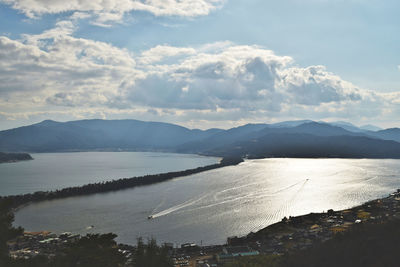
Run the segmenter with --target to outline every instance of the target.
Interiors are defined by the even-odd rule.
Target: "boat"
[[[149,220],[154,218],[153,217],[151,214],[149,217],[148,215],[148,218]]]

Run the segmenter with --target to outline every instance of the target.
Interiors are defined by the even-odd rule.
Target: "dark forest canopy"
[[[14,215],[11,209],[12,203],[10,200],[0,199],[0,266],[7,266],[9,259],[7,241],[14,238],[19,235],[22,234],[23,230],[22,228],[13,228],[12,224],[14,220]]]
[[[400,232],[400,219],[394,219],[384,223],[374,224],[361,224],[344,233],[338,234],[332,239],[322,243],[317,243],[311,248],[304,250],[299,250],[287,255],[279,256],[264,255],[251,257],[243,257],[225,266],[228,267],[322,267],[388,267],[395,267],[399,266],[398,252],[399,248]]]
[[[244,156],[248,158],[271,158],[275,157],[284,158],[391,158],[400,159],[400,143],[394,141],[374,139],[369,137],[349,136],[316,136],[308,134],[294,134],[282,133],[280,134],[269,134],[260,138],[256,138],[252,140],[235,143],[233,146],[224,146],[208,151],[210,155],[216,154],[223,156]]]
[[[5,163],[21,161],[26,160],[32,160],[33,158],[27,153],[8,153],[0,152],[0,163]]]
[[[236,165],[243,161],[241,158],[228,157],[223,159],[222,159],[220,163],[210,165],[182,171],[171,172],[159,174],[140,176],[139,177],[125,178],[109,181],[96,183],[73,187],[65,188],[60,190],[43,192],[41,191],[33,193],[13,196],[9,196],[4,198],[12,202],[14,208],[30,202],[35,202],[63,198],[68,197],[85,195],[108,192],[113,191],[152,184],[166,181],[175,178],[192,175],[198,173],[214,169],[232,165]]]
[[[0,266],[9,267],[70,267],[74,266],[89,267],[95,266],[100,267],[111,267],[126,266],[127,259],[119,249],[117,242],[114,239],[118,236],[112,233],[104,234],[87,234],[75,242],[69,243],[63,248],[58,248],[53,257],[49,257],[42,255],[27,259],[20,258],[15,260],[9,256],[9,249],[6,242],[23,234],[24,229],[12,227],[12,223],[14,219],[14,215],[12,211],[12,204],[10,200],[0,198]],[[155,240],[150,240],[146,243],[139,239],[136,247],[133,248],[132,255],[132,263],[128,266],[137,267],[172,267],[173,265],[171,260],[167,253],[167,248],[163,246],[158,246]]]

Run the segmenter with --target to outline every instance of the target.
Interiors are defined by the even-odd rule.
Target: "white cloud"
[[[171,60],[171,58],[182,56],[192,55],[196,53],[196,51],[194,48],[186,47],[175,47],[164,45],[158,45],[158,46],[142,52],[141,56],[140,56],[139,60],[141,64],[151,64],[158,63],[158,64],[164,60],[165,59]]]
[[[70,106],[85,105],[93,106],[94,104],[103,105],[124,105],[123,102],[115,102],[124,94],[117,89],[123,81],[130,81],[140,76],[141,72],[135,69],[135,61],[130,53],[124,49],[120,49],[106,43],[71,37],[72,31],[68,30],[71,25],[59,21],[57,27],[62,30],[50,30],[38,35],[24,35],[23,40],[12,40],[6,37],[0,37],[0,96],[15,103],[24,103],[29,106],[38,96],[41,102],[34,105],[44,105],[48,103]]]
[[[358,87],[329,72],[322,66],[299,67],[294,65],[294,60],[290,57],[276,55],[273,51],[257,46],[236,45],[229,42],[212,43],[197,47],[174,47],[166,45],[155,47],[137,54],[110,44],[74,37],[74,24],[69,21],[59,21],[55,28],[36,35],[24,35],[19,41],[0,35],[0,114],[2,118],[60,116],[77,118],[85,115],[111,118],[127,116],[138,116],[143,119],[175,121],[190,124],[207,121],[214,126],[218,121],[224,123],[267,120],[273,118],[339,118],[359,120],[377,118],[383,114],[388,118],[396,118],[399,114],[400,95],[396,93],[379,94]]]
[[[131,101],[168,108],[175,107],[185,109],[210,109],[240,107],[247,109],[254,109],[259,107],[279,110],[279,101],[274,101],[282,95],[275,89],[275,83],[279,76],[276,69],[283,67],[291,62],[292,58],[276,56],[272,51],[263,49],[256,46],[238,46],[232,45],[222,50],[203,52],[204,47],[198,48],[198,52],[182,58],[173,64],[152,66],[152,70],[142,79],[138,79],[129,96]],[[264,93],[262,98],[259,93],[262,89]],[[182,88],[189,88],[183,91]]]
[[[286,87],[289,92],[291,92],[295,102],[300,104],[311,105],[318,105],[322,103],[339,102],[347,100],[356,101],[361,99],[360,90],[352,84],[341,79],[340,77],[326,71],[325,66],[313,66],[305,68],[289,68],[282,71],[282,86]]]
[[[102,26],[106,26],[111,22],[121,22],[125,14],[134,11],[143,11],[148,12],[157,16],[169,16],[192,17],[206,15],[222,5],[224,0],[136,0],[69,0],[71,1],[55,0],[0,0],[2,2],[23,13],[30,18],[34,18],[46,14],[57,14],[65,12],[78,12],[73,15],[74,18],[83,18],[89,15],[95,17],[95,24]]]

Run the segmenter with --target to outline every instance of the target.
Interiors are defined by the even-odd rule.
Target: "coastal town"
[[[294,251],[307,249],[318,243],[324,242],[331,239],[336,235],[363,224],[379,224],[396,219],[400,219],[400,189],[386,197],[368,202],[359,206],[339,211],[329,210],[323,213],[313,213],[301,216],[291,217],[285,217],[279,222],[269,226],[255,233],[251,233],[243,237],[228,237],[226,245],[204,246],[199,246],[193,243],[182,244],[179,248],[170,243],[164,244],[175,266],[180,267],[186,266],[197,267],[212,267],[223,266],[239,257],[262,255],[282,255]],[[27,232],[8,242],[10,256],[15,259],[22,258],[27,259],[42,255],[50,258],[62,252],[64,248],[80,239],[80,235],[67,232],[58,235],[47,231],[41,232]],[[126,266],[131,266],[132,258],[135,247],[127,245],[119,244],[118,248],[120,253],[126,258]]]

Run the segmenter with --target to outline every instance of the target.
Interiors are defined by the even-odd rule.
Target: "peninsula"
[[[29,160],[33,160],[32,156],[30,154],[26,153],[8,153],[0,152],[0,163],[8,163],[22,161]]]
[[[70,187],[54,191],[47,191],[45,192],[41,191],[20,195],[8,196],[4,198],[11,201],[14,208],[34,202],[64,198],[69,197],[87,195],[115,191],[130,188],[158,183],[173,179],[175,178],[187,176],[223,167],[236,165],[244,161],[243,159],[238,157],[228,157],[222,159],[219,163],[187,170],[150,175],[146,175],[137,177],[127,178],[84,185],[82,186]]]

